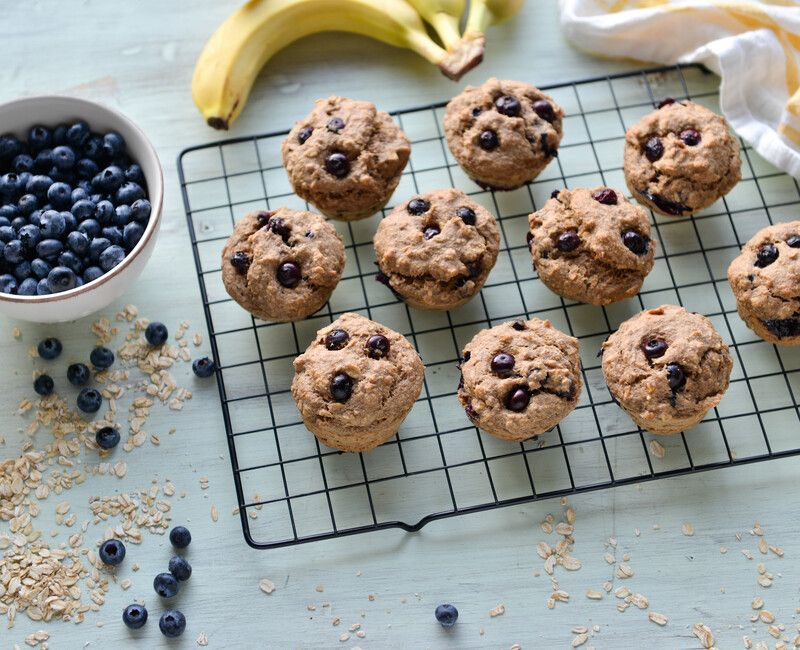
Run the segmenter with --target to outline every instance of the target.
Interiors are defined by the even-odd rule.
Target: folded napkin
[[[795,177],[800,177],[800,0],[560,0],[561,22],[566,35],[577,47],[606,56],[626,57],[669,64],[680,62],[700,62],[721,76],[720,100],[722,111],[735,130],[767,160]]]

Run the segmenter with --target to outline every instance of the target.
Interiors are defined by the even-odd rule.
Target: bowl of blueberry
[[[35,322],[59,322],[77,319],[100,310],[124,293],[141,273],[154,248],[163,202],[163,174],[156,152],[142,131],[120,112],[87,100],[63,96],[41,96],[21,99],[0,105],[0,312],[10,317]]]

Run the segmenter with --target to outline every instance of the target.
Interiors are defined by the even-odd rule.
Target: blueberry
[[[126,549],[124,545],[120,540],[114,539],[107,539],[99,546],[99,555],[102,562],[107,565],[114,566],[121,564],[125,557],[126,553]]]
[[[666,352],[668,348],[667,342],[662,339],[656,338],[646,340],[642,345],[642,350],[645,356],[649,359],[661,358]]]
[[[112,245],[120,246],[123,242],[123,233],[120,227],[114,226],[110,226],[102,228],[101,233],[102,238],[108,239]]]
[[[14,228],[9,225],[0,226],[0,242],[7,243],[16,238],[16,234]]]
[[[758,249],[756,255],[757,259],[754,263],[755,267],[764,268],[775,262],[779,256],[779,252],[776,246],[772,244],[765,244]]]
[[[101,449],[110,450],[117,446],[121,438],[119,430],[111,426],[106,426],[101,428],[96,432],[95,437],[96,443]]]
[[[111,246],[111,242],[107,238],[101,237],[94,237],[90,242],[88,258],[95,262],[99,261],[101,255]]]
[[[39,258],[35,258],[31,263],[31,271],[33,276],[40,280],[47,277],[52,267],[44,260]]]
[[[300,129],[297,136],[297,140],[300,145],[304,144],[313,133],[313,127],[306,126]]]
[[[445,628],[450,628],[454,626],[458,618],[458,611],[456,607],[451,604],[441,604],[436,607],[435,612],[436,620]]]
[[[660,138],[654,136],[647,140],[644,146],[644,151],[645,155],[650,162],[654,162],[658,160],[663,156],[664,150],[663,144]]]
[[[9,226],[12,219],[19,216],[19,211],[16,205],[10,203],[0,206],[0,225],[5,226]]]
[[[192,573],[192,568],[186,559],[181,556],[173,556],[169,561],[168,566],[169,572],[179,581],[185,581],[189,579]]]
[[[112,222],[118,227],[123,228],[134,219],[131,206],[123,204],[117,206],[113,209]]]
[[[581,241],[579,237],[575,231],[570,230],[559,235],[556,242],[556,247],[563,252],[570,252],[575,250],[580,245]]]
[[[27,260],[23,260],[23,261],[16,265],[13,270],[13,274],[20,283],[31,276],[31,264]]]
[[[52,149],[52,157],[53,163],[58,169],[63,171],[72,169],[75,165],[77,158],[74,150],[68,146],[57,146]]]
[[[63,251],[63,246],[62,242],[56,239],[44,239],[37,244],[36,249],[36,254],[42,259],[53,263]]]
[[[136,222],[132,222],[125,225],[123,231],[123,244],[128,251],[131,251],[140,240],[144,233],[144,226]]]
[[[22,143],[12,134],[5,134],[0,137],[0,159],[9,159],[23,152],[23,148]]]
[[[26,154],[19,154],[14,159],[12,163],[13,170],[17,173],[20,174],[24,172],[29,172],[33,171],[34,161],[30,155]]]
[[[216,368],[215,364],[209,357],[203,357],[193,361],[192,365],[192,369],[195,375],[201,378],[206,378],[211,376],[214,372]]]
[[[615,191],[609,188],[604,188],[597,191],[592,194],[592,198],[598,202],[605,205],[616,205],[618,201],[617,195]]]
[[[163,635],[170,638],[175,638],[182,635],[186,626],[186,620],[184,615],[178,610],[166,610],[161,616],[159,620],[159,628]]]
[[[58,210],[65,210],[70,208],[71,196],[72,188],[67,184],[63,182],[54,182],[47,191],[47,198],[54,208]]]
[[[330,392],[333,399],[339,403],[348,401],[352,394],[353,386],[353,379],[348,375],[344,373],[338,373],[331,378],[330,383]]]
[[[67,245],[70,250],[78,255],[84,255],[89,249],[89,245],[90,241],[88,236],[84,233],[76,230],[69,233],[67,237]]]
[[[413,198],[407,205],[407,210],[410,214],[415,215],[419,215],[423,214],[428,211],[431,207],[429,201],[422,198]]]
[[[114,244],[107,247],[99,256],[99,264],[102,270],[107,272],[121,263],[125,257],[126,252],[121,246]]]
[[[69,126],[66,131],[65,136],[65,142],[73,146],[83,146],[89,138],[91,134],[88,124],[84,121],[81,120]]]
[[[366,352],[369,357],[375,359],[381,359],[387,357],[390,351],[390,343],[387,337],[380,334],[369,336],[366,345]]]
[[[71,251],[65,251],[58,256],[57,265],[66,267],[72,270],[78,277],[83,271],[84,265],[81,259]]]
[[[95,177],[99,171],[99,167],[95,161],[88,158],[80,158],[75,165],[75,171],[79,179],[89,180]]]
[[[145,330],[145,337],[147,341],[151,346],[156,347],[163,345],[168,340],[168,329],[162,322],[150,322]]]
[[[340,152],[333,152],[326,157],[324,165],[327,172],[338,178],[344,178],[350,171],[350,162],[346,156]]]
[[[122,618],[125,625],[130,629],[139,629],[144,626],[148,618],[148,611],[144,606],[135,603],[126,607],[123,611]]]
[[[150,202],[145,198],[139,198],[131,204],[131,214],[133,219],[138,222],[143,224],[147,222],[151,214],[152,207]]]
[[[346,345],[350,338],[347,331],[339,329],[335,329],[328,333],[325,338],[325,348],[332,351],[341,349]]]
[[[74,201],[70,211],[75,216],[76,220],[81,221],[94,216],[97,206],[89,198],[85,198]],[[72,198],[73,198],[76,190],[74,190]]]
[[[123,152],[125,148],[125,142],[121,135],[115,132],[109,132],[104,135],[102,149],[103,153],[107,158],[112,159],[114,158]]]
[[[440,230],[435,227],[429,227],[424,229],[423,233],[423,237],[425,240],[429,240],[436,236],[436,235],[440,234]]]
[[[476,222],[476,215],[473,209],[469,207],[464,206],[458,208],[456,212],[458,217],[461,218],[464,223],[469,226],[474,226]]]
[[[86,157],[93,160],[99,159],[103,157],[103,139],[100,135],[94,134],[90,134],[89,138],[83,143],[82,150]]]
[[[78,201],[89,200],[89,194],[86,188],[82,187],[80,185],[72,189],[71,196],[71,200],[73,207]]]
[[[4,257],[6,261],[12,264],[16,264],[24,260],[24,247],[22,243],[19,239],[14,239],[7,243],[6,244],[4,250]]]
[[[183,526],[176,526],[170,530],[169,536],[170,542],[174,548],[185,548],[189,546],[192,538],[189,530]]]
[[[68,267],[56,266],[50,272],[47,277],[48,287],[52,293],[56,293],[66,291],[72,289],[76,286],[76,277],[74,271]]]
[[[37,289],[38,281],[32,277],[28,277],[23,280],[19,284],[17,291],[18,295],[32,296],[37,294]]]
[[[127,180],[117,191],[115,195],[115,201],[116,205],[123,204],[131,205],[136,201],[145,197],[145,193],[142,187],[138,184]]]
[[[648,252],[650,239],[647,237],[633,230],[627,230],[621,234],[623,243],[630,251],[639,256],[643,255]]]
[[[81,386],[86,384],[90,378],[90,371],[87,365],[82,363],[73,363],[68,366],[67,373],[67,378],[70,383],[75,386]]]
[[[141,167],[137,164],[131,164],[125,169],[124,174],[125,179],[129,181],[135,182],[143,186],[145,181],[143,173]]]
[[[521,104],[517,98],[509,95],[505,95],[495,99],[495,106],[498,112],[506,116],[515,117],[519,115],[521,110]]]
[[[45,197],[49,188],[53,183],[52,179],[48,176],[44,175],[33,175],[27,183],[25,189],[26,192],[31,193],[41,198]]]
[[[478,137],[478,143],[481,148],[486,151],[490,151],[496,149],[500,143],[499,138],[496,132],[492,130],[483,130]]]
[[[113,365],[115,359],[114,354],[111,350],[103,346],[98,346],[93,349],[90,354],[90,360],[93,366],[98,370],[104,370]]]
[[[545,100],[537,100],[532,106],[534,110],[541,119],[551,123],[555,120],[555,112],[551,104]]]
[[[83,274],[83,279],[84,283],[88,283],[93,281],[97,279],[103,275],[103,270],[96,266],[92,266],[87,268],[86,268]]]
[[[95,388],[84,388],[78,394],[76,403],[80,410],[86,413],[95,413],[102,407],[102,396]]]
[[[102,170],[93,180],[92,185],[105,192],[110,194],[116,192],[122,185],[125,181],[125,177],[122,169],[114,165],[111,165]]]
[[[2,274],[0,277],[0,293],[12,294],[16,294],[18,291],[18,283],[16,279],[13,275],[9,274]]]
[[[689,128],[680,132],[679,137],[686,145],[691,146],[695,146],[700,143],[701,139],[700,133],[694,129]]]
[[[23,227],[29,223],[29,222],[26,218],[21,216],[17,216],[12,220],[11,225],[15,232],[17,232]]]
[[[33,386],[36,393],[42,396],[47,396],[53,393],[54,387],[54,381],[48,374],[42,374],[35,378]]]
[[[49,129],[41,125],[34,125],[30,130],[28,136],[28,143],[33,150],[37,151],[52,145],[52,131]]]
[[[493,372],[500,377],[509,377],[515,365],[515,359],[513,355],[504,352],[500,352],[493,357],[490,365]]]
[[[345,122],[341,118],[337,117],[332,117],[328,122],[326,126],[327,129],[332,132],[337,133],[345,128]]]
[[[18,237],[25,252],[30,252],[34,250],[39,242],[41,237],[44,233],[40,231],[40,228],[32,224],[28,224],[19,229]]]
[[[687,380],[684,369],[678,363],[669,363],[666,367],[668,385],[673,392],[676,392],[684,388]]]
[[[299,264],[290,261],[282,263],[277,270],[277,278],[279,283],[286,288],[294,288],[299,284],[302,278],[301,272]]]
[[[89,238],[95,237],[100,234],[101,227],[98,221],[94,219],[87,219],[78,224],[78,231],[84,234]]]
[[[18,174],[11,172],[9,172],[0,177],[0,194],[1,194],[7,197],[15,198],[19,196],[23,189],[23,185],[22,180]]]
[[[528,249],[531,250],[532,248],[533,243],[534,239],[534,236],[532,232],[528,231],[527,233],[526,231],[526,244]]]
[[[656,109],[660,109],[664,107],[675,103],[676,101],[674,98],[670,97],[666,97],[660,101],[656,104]]]
[[[49,295],[52,293],[49,288],[46,278],[43,278],[38,281],[36,292],[37,295]]]
[[[50,172],[53,168],[52,151],[49,149],[45,149],[38,152],[34,160],[34,171],[36,172],[48,174],[48,178]]]
[[[62,237],[67,230],[67,222],[64,214],[53,210],[47,210],[41,214],[39,221],[43,237],[50,239],[58,239]]]
[[[787,238],[786,242],[789,247],[796,248],[800,248],[800,235],[792,235]]]
[[[520,412],[525,410],[529,404],[531,395],[526,386],[515,386],[509,393],[506,399],[506,407],[510,410],[516,412]]]
[[[49,360],[55,359],[63,352],[63,346],[59,339],[52,337],[48,337],[40,342],[37,347],[37,352],[42,359]]]
[[[96,205],[94,217],[100,224],[107,225],[117,221],[117,215],[121,212],[126,216],[127,210],[118,210],[124,206],[120,206],[116,209],[110,200],[101,200]]]

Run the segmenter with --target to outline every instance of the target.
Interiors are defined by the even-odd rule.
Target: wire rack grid
[[[441,138],[444,103],[393,113],[412,142],[412,158],[388,207],[431,189],[453,186],[464,190],[498,217],[502,233],[501,254],[480,295],[465,306],[446,313],[411,310],[377,281],[372,239],[380,214],[364,221],[335,224],[346,243],[347,262],[343,278],[325,308],[296,324],[256,321],[227,296],[221,282],[220,251],[235,221],[251,209],[308,206],[293,194],[279,159],[284,132],[228,140],[187,149],[179,156],[179,171],[193,250],[214,359],[242,526],[246,542],[255,548],[272,548],[394,527],[413,532],[436,519],[544,498],[800,454],[800,349],[775,347],[760,340],[739,320],[725,274],[729,263],[750,236],[769,223],[797,219],[800,191],[797,181],[775,170],[742,142],[743,180],[726,197],[693,218],[652,218],[658,249],[655,266],[637,297],[606,307],[573,303],[550,292],[535,276],[526,244],[527,218],[556,188],[601,185],[625,188],[621,165],[625,130],[664,97],[689,98],[719,111],[717,79],[696,65],[658,68],[545,87],[567,113],[559,157],[531,184],[513,192],[486,192],[464,176]],[[346,311],[357,311],[408,336],[426,363],[423,392],[395,438],[365,454],[343,453],[321,446],[303,425],[290,393],[293,360],[313,339],[316,331]],[[642,309],[670,302],[707,315],[731,347],[735,363],[730,387],[723,401],[695,429],[673,436],[654,436],[637,428],[612,399],[606,387],[597,354],[601,343],[621,322]],[[523,443],[503,442],[475,429],[456,400],[460,351],[477,331],[511,318],[546,318],[580,340],[585,390],[576,409],[551,432]]]

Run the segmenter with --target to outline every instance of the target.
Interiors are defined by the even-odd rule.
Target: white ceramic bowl
[[[0,105],[0,133],[14,133],[19,139],[27,138],[28,129],[36,123],[51,127],[61,123],[71,123],[79,119],[85,120],[93,131],[102,132],[113,130],[121,134],[126,141],[128,154],[141,166],[147,185],[148,197],[152,205],[151,215],[142,238],[121,263],[99,278],[80,287],[60,293],[42,296],[22,296],[0,293],[0,313],[12,318],[41,323],[63,322],[80,318],[102,309],[130,288],[140,274],[152,253],[160,223],[163,204],[163,173],[156,151],[141,130],[124,115],[106,106],[78,98],[63,96],[36,96],[13,101]]]

